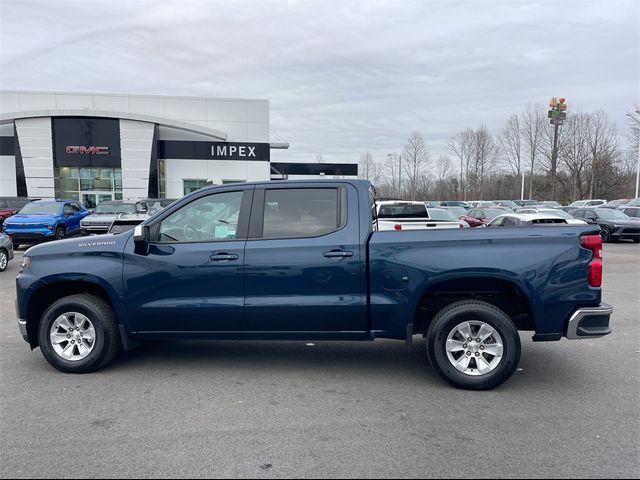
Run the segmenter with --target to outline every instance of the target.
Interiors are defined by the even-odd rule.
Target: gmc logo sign
[[[103,146],[92,146],[88,147],[82,146],[66,146],[65,152],[68,154],[86,154],[105,155],[109,155],[109,147]]]

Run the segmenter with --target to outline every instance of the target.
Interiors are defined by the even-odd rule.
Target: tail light
[[[400,224],[395,224],[393,229],[397,231],[402,230],[402,225]]]
[[[588,281],[590,286],[595,287],[601,287],[602,283],[602,271],[603,267],[602,258],[602,239],[600,235],[587,235],[581,237],[580,242],[582,247],[592,251],[593,255],[593,260],[590,262],[588,272]]]

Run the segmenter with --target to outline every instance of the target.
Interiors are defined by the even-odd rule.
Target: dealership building
[[[215,184],[282,179],[353,178],[357,177],[357,164],[293,163],[271,161],[272,150],[287,150],[288,143],[270,131],[269,100],[206,98],[80,93],[0,91],[0,196],[26,196],[34,198],[53,198],[76,199],[91,208],[101,201],[140,198],[178,198],[211,182]]]

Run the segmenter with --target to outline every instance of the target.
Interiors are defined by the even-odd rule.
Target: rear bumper
[[[604,303],[597,307],[587,307],[577,309],[572,315],[569,320],[565,336],[567,339],[574,340],[603,337],[613,332],[609,326],[610,317],[613,312],[613,306]]]

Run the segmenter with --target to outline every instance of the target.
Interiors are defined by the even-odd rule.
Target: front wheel
[[[65,238],[66,236],[66,232],[65,227],[61,226],[60,226],[56,228],[55,235],[55,240],[61,240]]]
[[[601,230],[601,236],[603,243],[607,243],[611,241],[611,233],[608,227],[602,227]]]
[[[494,388],[508,380],[516,370],[521,355],[521,345],[517,329],[509,317],[501,310],[488,303],[479,301],[460,301],[446,307],[438,313],[429,326],[427,333],[427,352],[432,365],[438,374],[449,383],[459,388],[471,390],[486,390]]]
[[[0,249],[0,272],[2,272],[7,269],[8,261],[8,256],[7,252],[3,249]]]
[[[41,350],[46,360],[55,368],[66,373],[86,373],[94,371],[111,362],[119,350],[119,337],[117,321],[109,304],[99,297],[87,294],[80,294],[65,297],[53,303],[45,312],[41,320],[38,331],[38,337]]]

